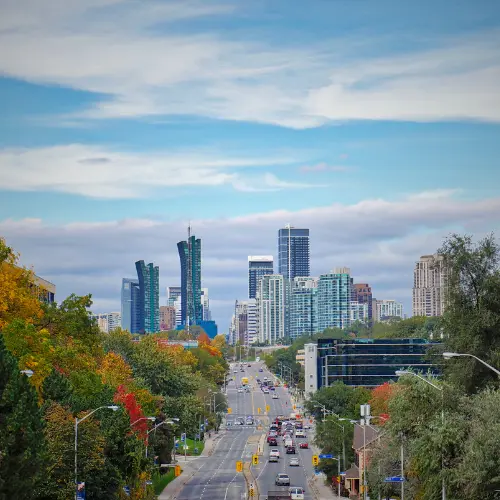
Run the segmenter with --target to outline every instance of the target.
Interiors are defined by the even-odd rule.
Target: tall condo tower
[[[290,281],[297,277],[306,277],[310,276],[310,254],[309,229],[303,229],[295,228],[288,224],[283,228],[278,230],[278,274],[280,274]]]
[[[250,299],[255,299],[258,285],[258,281],[262,276],[269,275],[273,274],[273,256],[248,256],[248,295]]]

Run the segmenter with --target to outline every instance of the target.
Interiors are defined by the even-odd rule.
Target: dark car
[[[286,449],[286,454],[295,454],[296,452],[295,446],[288,446]]]
[[[268,440],[268,444],[271,446],[278,446],[277,439],[274,437],[269,437]]]
[[[263,372],[263,369],[261,368],[260,367],[259,372]]]

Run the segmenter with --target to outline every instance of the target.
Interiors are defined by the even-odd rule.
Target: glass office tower
[[[297,277],[305,277],[310,276],[310,257],[309,234],[309,229],[298,229],[288,225],[278,231],[278,274],[282,275],[290,281]]]
[[[201,299],[201,239],[196,239],[194,235],[189,235],[188,240],[178,242],[177,246],[180,260],[181,272],[181,324],[185,326],[188,322],[189,317],[189,325],[200,324],[203,320],[203,309]]]
[[[139,282],[140,326],[139,333],[154,333],[160,331],[159,296],[159,267],[150,263],[146,265],[144,261],[140,260],[135,263]]]

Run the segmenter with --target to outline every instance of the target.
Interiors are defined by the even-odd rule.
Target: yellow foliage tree
[[[0,238],[0,331],[14,319],[24,319],[29,322],[33,322],[37,318],[42,316],[42,310],[40,302],[33,292],[31,284],[33,281],[33,273],[23,268],[17,267],[18,257],[11,248],[6,245],[4,239]]]
[[[122,356],[113,352],[109,352],[103,359],[99,370],[98,371],[101,377],[103,383],[107,384],[116,389],[120,385],[127,385],[132,379],[132,370],[128,363],[124,360]]]
[[[220,334],[215,336],[211,343],[211,345],[221,351],[227,346],[225,336]]]

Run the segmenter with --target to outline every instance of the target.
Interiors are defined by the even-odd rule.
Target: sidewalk
[[[174,500],[181,491],[184,486],[202,466],[206,463],[206,459],[212,455],[214,450],[218,443],[225,433],[225,431],[219,431],[218,435],[213,433],[212,437],[205,440],[204,449],[200,456],[185,462],[183,456],[178,456],[177,464],[181,466],[183,473],[168,484],[159,496],[159,500]]]

